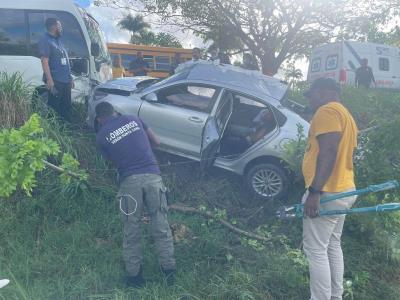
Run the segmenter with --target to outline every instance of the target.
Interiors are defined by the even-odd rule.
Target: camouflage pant
[[[117,198],[120,202],[121,214],[123,222],[123,255],[125,263],[126,271],[129,276],[134,276],[138,274],[143,258],[141,248],[141,236],[140,225],[144,204],[150,216],[152,233],[158,253],[159,261],[160,265],[165,269],[175,269],[175,265],[173,239],[167,218],[167,214],[168,208],[165,194],[166,190],[161,177],[155,174],[144,174],[140,175],[133,175],[126,178],[121,182]]]

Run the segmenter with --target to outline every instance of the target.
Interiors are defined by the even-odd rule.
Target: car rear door
[[[220,142],[229,120],[232,114],[233,110],[233,94],[229,91],[225,91],[219,102],[214,115],[211,115],[208,119],[204,128],[203,136],[201,148],[201,156],[200,169],[203,171],[213,165],[218,151],[220,146]]]
[[[144,100],[139,112],[139,116],[148,126],[152,128],[159,137],[161,142],[160,149],[172,153],[199,160],[202,144],[203,131],[212,109],[221,89],[212,86],[197,84],[184,83],[161,88],[153,93],[154,101],[149,101],[149,94],[143,97]]]

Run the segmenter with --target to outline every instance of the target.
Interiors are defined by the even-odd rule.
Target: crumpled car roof
[[[271,97],[279,101],[283,98],[289,86],[288,84],[278,79],[269,76],[263,75],[260,71],[248,70],[235,66],[222,64],[218,65],[215,65],[210,62],[199,62],[191,65],[189,69],[188,80],[200,80],[212,82],[217,82],[229,86],[237,88],[235,89],[252,91],[254,93],[266,95]]]

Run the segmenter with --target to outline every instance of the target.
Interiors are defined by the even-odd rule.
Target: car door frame
[[[205,83],[206,82],[196,81],[179,80],[171,83],[154,88],[148,90],[140,96],[142,102],[152,102],[147,100],[146,101],[146,96],[152,93],[156,94],[160,91],[164,89],[170,88],[174,86],[183,85],[187,85],[202,86],[212,88],[216,90],[218,94],[213,97],[216,97],[210,112],[200,112],[193,109],[196,113],[202,113],[207,114],[206,120],[203,127],[202,134],[206,125],[210,117],[215,110],[217,103],[219,103],[221,95],[222,95],[223,87],[216,85],[210,84],[209,82]],[[161,147],[161,150],[172,154],[180,156],[199,161],[201,160],[201,146],[198,155],[194,155],[184,151],[179,151],[179,150],[166,147]],[[203,134],[200,138],[200,144],[202,144]],[[139,118],[140,116],[140,111],[142,108],[142,104],[139,110]],[[190,111],[190,108],[181,108]],[[160,102],[159,104],[167,105]],[[188,118],[190,117],[188,114]]]
[[[200,157],[200,170],[204,172],[214,164],[216,158],[216,154],[219,149],[221,139],[225,131],[233,111],[233,101],[232,92],[228,89],[222,88],[220,94],[206,123],[203,130],[203,136]],[[218,117],[218,109],[223,98],[227,92],[231,95],[231,99],[227,100],[231,103],[228,103],[230,111],[228,111],[228,116],[223,125],[223,129],[219,131],[218,126],[216,120]]]

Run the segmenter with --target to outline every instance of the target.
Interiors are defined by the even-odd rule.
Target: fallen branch
[[[242,235],[246,236],[248,238],[258,240],[263,242],[267,242],[271,240],[270,239],[250,232],[240,229],[236,227],[227,221],[220,218],[216,218],[213,213],[212,213],[208,211],[204,211],[196,208],[179,205],[175,205],[173,204],[169,206],[169,209],[181,212],[188,213],[196,214],[200,215],[209,219],[213,219],[217,221],[221,224],[226,227],[233,232]]]
[[[81,177],[80,175],[70,171],[64,169],[49,162],[45,160],[42,160],[43,163],[47,166],[56,171],[60,173],[65,173],[69,175],[78,179],[81,179]]]

